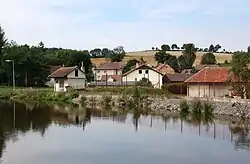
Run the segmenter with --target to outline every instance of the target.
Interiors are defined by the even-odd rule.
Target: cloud
[[[227,49],[245,49],[248,45],[248,40],[247,36],[250,36],[249,28],[250,24],[246,21],[250,15],[248,8],[250,4],[249,0],[223,0],[219,1],[199,0],[177,0],[173,1],[167,0],[89,0],[10,0],[7,1],[1,0],[0,22],[10,40],[15,40],[21,44],[36,44],[40,41],[44,42],[46,46],[55,46],[68,48],[85,49],[91,49],[97,47],[105,47],[112,48],[119,45],[123,45],[128,50],[136,50],[149,49],[153,46],[159,46],[163,43],[173,43],[182,44],[185,42],[193,42],[200,46],[206,46],[219,43]]]

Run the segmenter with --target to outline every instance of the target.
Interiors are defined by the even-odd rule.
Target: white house
[[[122,75],[122,71],[124,66],[123,62],[107,62],[109,63],[104,63],[99,66],[100,67],[94,68],[94,72],[95,78],[97,81],[101,81],[103,76],[110,75]]]
[[[229,68],[223,67],[212,67],[208,68],[208,67],[203,69],[185,81],[186,84],[187,82],[187,96],[190,97],[223,97],[227,95],[231,96],[231,90],[232,86],[229,81],[231,77]]]
[[[55,82],[54,79],[55,78],[50,78],[49,81],[46,82],[45,85],[51,87],[53,87]],[[57,66],[50,66],[50,70],[49,68],[50,74],[51,74],[60,68],[62,67],[59,65]]]
[[[164,75],[153,68],[146,64],[139,65],[138,62],[135,67],[131,70],[123,74],[123,82],[126,86],[126,82],[132,82],[139,81],[143,78],[147,78],[152,84],[155,88],[161,88],[162,84],[162,80]]]
[[[57,92],[63,92],[67,91],[67,87],[71,87],[75,89],[85,89],[86,79],[86,75],[84,71],[83,66],[80,70],[79,68],[75,66],[76,67],[62,67],[57,70],[50,75],[49,78],[53,78],[55,82],[54,85],[54,91]]]

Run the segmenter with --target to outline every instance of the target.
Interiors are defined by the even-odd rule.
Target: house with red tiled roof
[[[122,75],[122,77],[124,85],[126,85],[127,82],[137,82],[141,80],[143,78],[147,78],[152,84],[155,88],[161,88],[162,84],[162,79],[164,75],[164,74],[158,71],[149,65],[144,63],[145,64],[139,64],[137,63],[135,67],[129,71]]]
[[[67,91],[67,87],[71,87],[75,89],[85,89],[86,81],[86,75],[83,67],[79,68],[76,66],[74,67],[62,67],[58,69],[49,75],[49,78],[54,80],[55,81],[54,86],[54,91],[57,92],[63,92]]]
[[[101,81],[103,76],[110,75],[122,75],[122,71],[124,66],[124,63],[122,62],[106,62],[95,68],[94,68],[93,72],[95,76],[95,80],[97,81]]]
[[[157,65],[155,69],[159,72],[161,72],[163,74],[174,74],[175,73],[174,69],[167,64],[166,63],[164,64],[159,64],[158,67]]]
[[[224,67],[206,67],[185,81],[186,84],[187,82],[188,91],[187,96],[192,97],[223,97],[227,95],[231,95],[230,91],[232,87],[230,81],[231,77],[230,68]]]

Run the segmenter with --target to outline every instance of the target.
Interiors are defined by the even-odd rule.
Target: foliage
[[[178,62],[177,57],[165,52],[166,51],[160,51],[156,52],[156,53],[154,57],[155,59],[158,63],[166,63],[172,68],[176,71],[174,72],[179,72],[179,66]]]
[[[5,33],[0,24],[0,67],[1,65],[1,60],[4,54],[4,52],[3,51],[5,46],[7,42],[7,40],[5,36]]]
[[[249,54],[250,52],[250,46],[248,46],[247,51]]]
[[[112,95],[107,94],[103,94],[102,97],[102,103],[104,106],[108,106],[112,104],[110,104],[112,101]]]
[[[218,52],[218,50],[222,48],[219,44],[218,44],[214,47],[213,52]]]
[[[196,51],[197,51],[194,44],[190,43],[188,44],[184,44],[183,47],[184,48],[183,53],[178,59],[181,70],[187,69],[191,69],[193,66],[194,62],[196,58]]]
[[[188,114],[189,112],[189,108],[190,108],[186,100],[183,100],[182,102],[181,100],[180,107],[181,114]]]
[[[174,50],[179,50],[180,48],[176,45],[178,44],[172,44],[171,49]]]
[[[166,44],[163,44],[161,47],[162,51],[166,51],[164,52],[169,51],[170,51],[170,46]]]
[[[98,57],[104,57],[102,54],[102,50],[100,48],[96,48],[92,50],[91,49],[90,53],[93,58]]]
[[[134,65],[135,67],[136,63],[139,63],[139,61],[135,59],[132,59],[131,61],[130,59],[124,67],[122,73],[125,73],[131,70]]]
[[[232,67],[231,71],[232,71],[234,75],[235,75],[238,82],[239,83],[234,83],[233,88],[235,90],[239,93],[241,93],[240,97],[244,97],[244,88],[247,88],[247,84],[250,79],[250,70],[248,68],[248,64],[250,64],[250,53],[240,52],[238,52],[233,55],[231,63]]]
[[[143,78],[135,84],[138,86],[151,87],[152,87],[152,85],[151,80],[150,82],[148,78]]]
[[[162,89],[170,92],[173,94],[187,94],[187,84],[185,83],[170,83],[172,84],[167,84],[163,85]]]
[[[80,103],[83,105],[85,105],[87,100],[87,97],[84,95],[80,95]]]
[[[124,47],[120,46],[117,47],[113,49],[115,50],[110,51],[112,50],[110,50],[108,55],[107,57],[113,62],[118,62],[122,61],[125,55]]]
[[[226,60],[225,59],[224,64],[229,64],[228,60]]]
[[[208,115],[209,113],[213,113],[214,109],[214,108],[211,103],[210,103],[207,101],[203,103],[203,111],[205,115]]]
[[[214,54],[212,53],[207,53],[203,55],[201,60],[201,64],[216,64],[216,59]]]
[[[210,45],[208,51],[210,52],[214,52],[214,45]]]
[[[89,98],[89,103],[91,107],[91,108],[95,108],[96,107],[97,99],[96,97],[92,96]]]
[[[203,111],[203,105],[201,101],[199,100],[195,101],[192,103],[192,112],[197,114],[201,114]]]

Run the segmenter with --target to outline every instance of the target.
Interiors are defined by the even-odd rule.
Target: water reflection
[[[4,102],[0,102],[0,160],[3,155],[4,150],[6,146],[6,142],[10,140],[14,141],[18,139],[18,134],[24,134],[30,131],[39,133],[42,136],[46,135],[46,132],[50,125],[55,124],[65,127],[74,126],[80,127],[84,130],[90,124],[92,119],[97,119],[110,120],[114,122],[123,124],[130,123],[134,126],[136,132],[138,131],[140,126],[145,128],[145,126],[156,129],[160,129],[163,131],[174,130],[180,131],[180,133],[185,134],[189,133],[193,135],[197,135],[203,137],[210,137],[210,138],[227,140],[233,144],[236,150],[243,149],[250,150],[250,142],[249,129],[250,125],[248,120],[238,120],[230,122],[227,121],[215,120],[212,114],[201,115],[199,114],[193,114],[189,115],[185,114],[178,116],[154,116],[140,113],[137,109],[131,114],[129,114],[125,111],[108,109],[101,111],[96,109],[92,109],[81,106],[70,104],[72,105],[45,103],[41,103],[29,101],[30,102],[12,102],[6,101]]]

